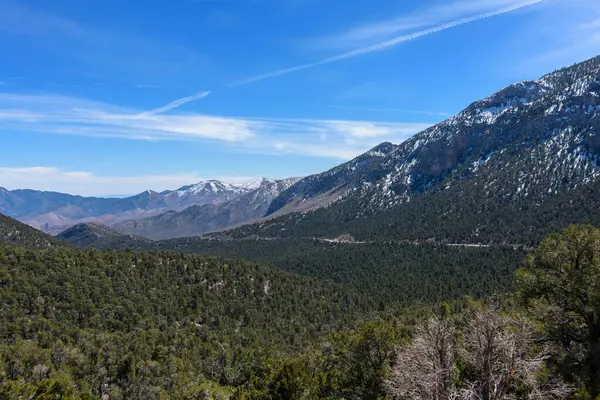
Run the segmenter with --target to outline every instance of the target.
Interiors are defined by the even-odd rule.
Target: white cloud
[[[356,57],[371,53],[385,50],[403,43],[411,41],[447,30],[518,10],[519,9],[537,4],[548,0],[529,0],[519,2],[505,7],[473,16],[470,16],[449,22],[416,32],[397,37],[368,46],[360,48],[317,61],[254,76],[234,82],[229,85],[231,87],[239,86],[289,74],[299,71]]]
[[[119,176],[101,176],[85,171],[65,171],[55,167],[26,167],[22,168],[0,167],[0,186],[10,190],[26,188],[38,190],[53,191],[89,196],[100,196],[120,194],[137,194],[149,189],[160,191],[177,188],[206,179],[194,173],[184,173],[173,175]],[[245,183],[257,177],[216,176],[209,179],[218,179],[229,183],[240,184]]]
[[[208,96],[211,92],[201,92],[194,95],[181,98],[173,101],[163,106],[149,111],[141,114],[142,115],[151,115],[160,114],[180,107],[185,104],[195,101],[200,100]]]
[[[593,30],[595,31],[600,30],[600,18],[598,19],[581,23],[576,27],[579,29],[585,31],[589,30]]]
[[[142,113],[97,102],[68,97],[6,94],[0,94],[0,126],[6,132],[27,131],[45,133],[67,134],[147,140],[186,140],[203,139],[219,141],[235,141],[246,140],[254,135],[252,123],[243,120],[202,115],[181,114],[177,115],[158,115],[156,110],[151,113]],[[175,108],[172,104],[161,109]]]
[[[291,154],[300,154],[309,155],[313,157],[319,157],[334,158],[342,160],[350,160],[365,151],[363,150],[357,150],[351,146],[334,146],[315,143],[316,144],[306,144],[291,142],[277,141],[271,144],[275,153],[280,155]]]
[[[310,47],[318,49],[331,49],[335,50],[346,49],[361,46],[365,46],[374,42],[388,39],[399,33],[438,25],[446,22],[492,11],[521,4],[524,0],[460,0],[437,5],[423,9],[418,9],[409,13],[383,20],[361,25],[330,36],[310,40]]]
[[[324,124],[325,129],[329,132],[339,133],[347,135],[353,138],[381,138],[402,136],[406,137],[414,134],[415,125],[403,125],[385,124],[370,122],[340,121],[325,121]],[[419,127],[424,129],[428,126],[419,124]]]
[[[261,154],[293,154],[312,157],[327,157],[345,160],[360,154],[384,140],[398,143],[431,125],[430,123],[411,123],[376,121],[349,121],[304,119],[254,118],[224,117],[198,114],[148,114],[103,103],[69,97],[13,94],[0,94],[0,130],[4,135],[45,134],[57,134],[154,141],[207,141],[222,146],[220,150],[226,152],[249,152]]]

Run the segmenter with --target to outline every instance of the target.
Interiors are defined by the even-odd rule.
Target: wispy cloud
[[[246,152],[277,155],[290,154],[313,157],[327,157],[345,160],[358,155],[384,140],[399,143],[432,124],[426,123],[411,123],[376,121],[354,121],[301,119],[221,117],[201,114],[154,113],[150,114],[92,101],[69,97],[11,94],[0,94],[0,131],[21,135],[34,133],[72,135],[152,141],[206,141],[221,146],[220,150],[226,152]]]
[[[197,94],[190,96],[184,97],[173,101],[164,106],[145,112],[140,115],[150,116],[151,115],[160,114],[177,108],[185,104],[202,99],[208,96],[211,93],[207,91],[208,92],[201,92]]]
[[[98,102],[69,97],[10,94],[0,94],[0,130],[16,132],[32,132],[120,138],[142,140],[207,140],[231,142],[247,140],[253,136],[255,129],[252,124],[240,119],[226,118],[197,114],[160,115],[156,112],[146,113]]]
[[[68,171],[53,167],[40,166],[28,167],[0,167],[0,187],[4,187],[10,190],[25,188],[52,191],[90,196],[101,196],[121,194],[137,194],[149,189],[160,191],[168,189],[176,189],[182,186],[208,179],[218,179],[229,183],[240,184],[247,182],[255,178],[250,176],[241,177],[223,175],[219,176],[205,177],[192,172],[170,175],[113,176],[106,176],[98,175],[88,171]]]
[[[334,56],[318,61],[275,71],[240,80],[229,85],[231,87],[243,85],[268,79],[315,67],[356,57],[375,52],[382,51],[400,44],[426,36],[441,32],[445,30],[457,27],[496,16],[512,12],[525,7],[540,3],[547,0],[530,0],[496,10],[442,24],[434,27],[398,37],[378,43]]]
[[[364,24],[324,37],[306,39],[305,43],[309,48],[320,50],[336,50],[354,48],[389,39],[403,32],[439,25],[451,21],[504,8],[522,4],[524,0],[460,0],[456,1],[450,1],[424,8],[420,7],[414,11],[404,12],[400,15]]]

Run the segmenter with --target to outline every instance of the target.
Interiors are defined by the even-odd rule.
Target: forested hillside
[[[148,239],[132,235],[122,234],[106,226],[94,223],[85,223],[76,225],[60,233],[56,237],[70,243],[75,246],[83,248],[93,248],[101,250],[108,249],[116,250],[121,249],[150,249],[152,246],[152,241]]]
[[[98,397],[155,399],[162,391],[180,399],[186,390],[201,392],[200,385],[207,380],[238,386],[250,383],[253,357],[296,351],[344,326],[351,326],[355,318],[371,308],[368,300],[336,286],[243,262],[169,253],[100,252],[93,250],[56,249],[39,251],[0,246],[0,386],[7,390],[28,390],[26,382],[53,387],[86,392]]]
[[[11,245],[34,248],[64,247],[69,245],[68,243],[57,239],[9,217],[0,214],[0,245]]]
[[[555,195],[543,202],[530,202],[527,198],[502,200],[495,192],[490,192],[489,196],[483,195],[471,181],[449,181],[447,190],[420,197],[399,207],[361,218],[352,217],[355,210],[364,209],[365,205],[358,199],[350,199],[339,205],[307,214],[295,214],[281,217],[265,223],[249,225],[225,232],[208,235],[222,240],[258,237],[270,238],[319,237],[335,238],[340,235],[349,234],[360,240],[390,241],[394,240],[423,241],[434,240],[440,242],[474,244],[506,244],[529,246],[536,246],[548,234],[565,228],[572,223],[589,223],[600,226],[600,210],[597,206],[597,200],[600,196],[600,181],[581,186],[573,190]]]
[[[157,242],[153,244],[157,249],[181,252],[210,254],[251,260],[296,273],[333,281],[367,296],[383,306],[409,305],[421,302],[430,303],[459,298],[466,294],[480,298],[511,290],[512,274],[525,260],[525,251],[508,246],[478,247],[455,246],[421,243],[417,244],[389,242],[357,243],[334,243],[315,240],[282,239],[278,240],[242,240],[224,241],[195,238],[184,238]]]
[[[469,299],[448,303],[396,308],[366,317],[360,312],[369,306],[349,291],[313,280],[241,262],[171,253],[59,249],[35,250],[0,247],[0,398],[17,399],[351,399],[562,399],[593,400],[600,394],[599,328],[600,231],[590,226],[575,226],[549,237],[531,254],[525,267],[516,272],[516,292],[479,301]]]
[[[195,254],[205,254],[252,261],[297,274],[319,278],[339,284],[368,298],[371,303],[384,307],[413,304],[421,302],[428,303],[459,298],[465,294],[482,297],[511,290],[511,275],[525,260],[525,249],[521,247],[499,245],[489,246],[467,246],[439,243],[382,241],[370,242],[343,241],[337,242],[328,240],[288,238],[284,239],[232,240],[219,240],[194,237],[157,241],[151,241],[119,234],[109,229],[93,225],[81,225],[72,228],[60,236],[76,246],[109,249],[153,250]]]

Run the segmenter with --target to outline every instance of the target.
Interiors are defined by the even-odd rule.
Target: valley
[[[93,400],[232,399],[383,399],[463,400],[482,399],[559,399],[592,400],[600,396],[600,196],[600,56],[533,80],[516,83],[468,106],[464,110],[396,145],[385,141],[357,157],[321,173],[278,180],[263,178],[241,186],[212,180],[160,192],[150,190],[124,199],[87,197],[26,189],[0,190],[0,398]]]

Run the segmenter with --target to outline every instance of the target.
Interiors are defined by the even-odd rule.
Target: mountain
[[[94,248],[102,250],[107,249],[145,249],[151,247],[152,241],[144,238],[138,237],[132,235],[122,234],[106,226],[95,223],[82,223],[74,226],[58,234],[56,238],[61,239],[75,246],[83,248]]]
[[[192,206],[180,212],[171,211],[157,216],[143,219],[122,222],[114,225],[114,228],[121,232],[133,234],[152,239],[160,239],[199,235],[205,233],[253,221],[263,217],[274,199],[291,186],[298,182],[299,178],[292,178],[281,180],[271,180],[263,178],[259,181],[250,185],[254,189],[226,203],[216,204],[209,204]]]
[[[41,249],[55,247],[68,247],[68,243],[46,234],[18,221],[4,215],[0,214],[0,245],[7,245]]]
[[[548,232],[550,224],[596,220],[598,215],[600,164],[600,56],[582,63],[550,73],[538,80],[519,82],[469,106],[459,114],[418,134],[396,147],[344,185],[344,191],[330,207],[303,214],[294,214],[242,228],[222,235],[232,237],[302,237],[351,235],[364,240],[425,240],[430,239],[479,243],[520,240],[524,243],[536,243]],[[280,204],[274,204],[270,211],[277,209]]]
[[[360,156],[331,170],[304,178],[294,178],[278,181],[265,178],[246,184],[243,188],[250,191],[229,202],[220,204],[191,207],[179,213],[169,212],[153,217],[122,222],[114,225],[117,230],[154,239],[162,239],[198,235],[255,221],[267,217],[274,217],[293,212],[308,211],[324,207],[338,200],[352,189],[352,183],[376,163],[398,148],[390,143],[383,143]]]
[[[207,181],[202,181],[196,184],[182,187],[179,190],[162,192],[161,194],[165,196],[165,203],[171,206],[176,210],[181,210],[191,205],[218,204],[224,203],[252,190],[244,186],[238,186],[215,180],[209,180]]]
[[[396,150],[399,147],[391,143],[387,142],[379,145],[369,151],[350,161],[323,173],[312,175],[302,179],[284,191],[272,201],[267,210],[266,215],[279,215],[289,212],[306,211],[319,208],[337,200],[351,189],[353,182],[363,174],[369,170],[378,162]]]
[[[61,193],[30,190],[17,190],[9,191],[0,187],[0,212],[50,233],[58,233],[79,223],[94,222],[105,224],[113,224],[121,221],[149,217],[171,210],[180,211],[191,205],[222,204],[250,191],[246,188],[213,180],[200,182],[194,185],[186,186],[174,191],[167,191],[160,193],[149,190],[134,196],[123,198],[101,198],[77,196]]]

